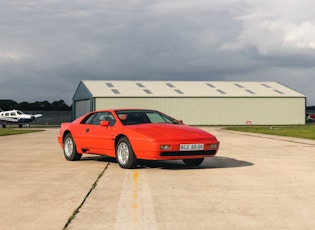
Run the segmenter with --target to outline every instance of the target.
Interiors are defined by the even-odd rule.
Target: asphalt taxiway
[[[58,129],[48,129],[43,132],[11,136],[0,137],[0,201],[0,217],[1,229],[63,229],[66,225],[66,229],[216,229],[315,229],[315,141],[295,138],[290,138],[226,131],[218,127],[201,127],[217,136],[221,143],[220,149],[216,157],[206,159],[201,166],[188,168],[180,161],[142,162],[137,169],[128,170],[120,168],[113,159],[99,156],[86,156],[76,162],[65,161],[61,148],[57,142]]]

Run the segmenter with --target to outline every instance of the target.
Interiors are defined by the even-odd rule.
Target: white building
[[[182,120],[187,124],[194,125],[294,125],[305,124],[306,104],[306,96],[280,84],[275,82],[236,82],[214,81],[127,81],[105,80],[85,81],[81,81],[73,97],[73,105],[74,119],[88,112],[95,110],[118,108],[132,108],[155,109],[172,116],[177,119]]]

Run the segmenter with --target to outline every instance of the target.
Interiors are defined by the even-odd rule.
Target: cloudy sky
[[[171,0],[27,0],[0,1],[0,99],[12,99],[20,102],[24,101],[65,100],[69,105],[80,80],[178,80],[235,81],[275,81],[306,95],[308,105],[315,105],[315,16],[312,0]]]

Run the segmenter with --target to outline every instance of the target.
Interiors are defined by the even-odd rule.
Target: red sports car
[[[79,160],[83,154],[93,154],[106,155],[111,157],[115,157],[121,168],[133,168],[137,166],[137,159],[152,160],[183,160],[186,165],[193,166],[197,166],[201,164],[205,157],[212,157],[217,153],[219,146],[219,142],[216,137],[200,129],[186,125],[179,121],[167,115],[155,110],[131,109],[119,109],[115,110],[109,110],[95,111],[87,114],[77,119],[71,123],[62,123],[61,126],[58,141],[63,149],[65,158],[70,161]]]

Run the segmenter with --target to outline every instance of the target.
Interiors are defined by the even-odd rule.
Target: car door
[[[91,119],[88,119],[84,125],[84,139],[85,145],[89,152],[94,153],[105,154],[114,148],[114,131],[113,127],[115,124],[115,120],[111,113],[109,112],[96,112]],[[109,126],[104,127],[99,125],[102,120],[108,120],[109,122]]]

